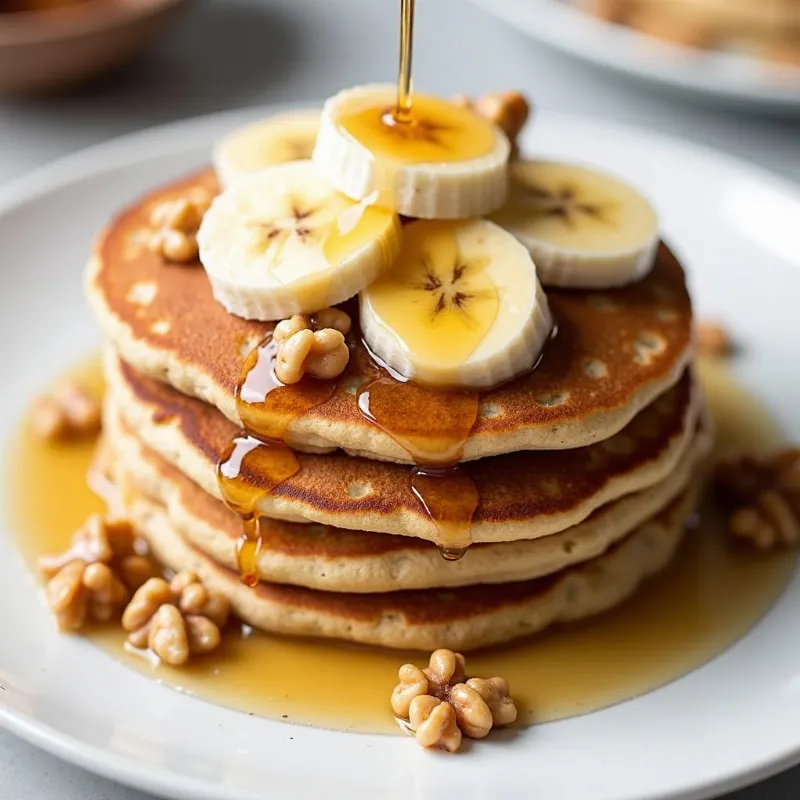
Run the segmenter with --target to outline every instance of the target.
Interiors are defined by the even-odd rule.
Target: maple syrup
[[[463,556],[471,543],[471,522],[479,501],[478,490],[468,473],[458,465],[471,430],[478,416],[479,396],[474,392],[449,392],[428,388],[420,384],[398,380],[381,369],[376,376],[360,387],[357,396],[358,407],[364,416],[379,427],[408,452],[415,465],[409,472],[409,487],[435,526],[437,535],[436,542],[443,557],[448,560],[455,560]]]
[[[465,444],[478,417],[479,395],[474,391],[449,391],[425,384],[424,377],[435,375],[441,383],[457,384],[465,362],[481,343],[496,321],[499,305],[498,292],[482,261],[467,261],[460,256],[456,233],[460,223],[423,221],[405,226],[401,252],[390,273],[369,286],[367,300],[375,317],[393,330],[419,371],[419,380],[408,381],[387,369],[372,369],[376,376],[358,390],[358,407],[364,416],[379,427],[407,452],[414,465],[409,475],[409,487],[436,528],[436,542],[443,557],[451,561],[463,556],[471,542],[471,522],[479,501],[478,491],[465,469],[458,466]]]
[[[380,194],[388,193],[394,185],[390,182],[396,172],[388,169],[389,165],[454,162],[478,158],[490,154],[496,145],[496,135],[491,125],[477,116],[470,110],[433,96],[415,93],[407,121],[398,121],[392,110],[378,103],[344,116],[339,123],[342,129],[371,152],[374,157],[387,165],[386,173],[377,180]]]
[[[300,461],[283,440],[291,423],[310,409],[327,401],[336,389],[336,382],[304,378],[298,383],[285,387],[274,375],[275,346],[269,334],[246,358],[236,393],[236,402],[243,429],[232,441],[217,465],[218,486],[225,503],[242,518],[243,531],[236,550],[242,580],[252,587],[258,583],[257,562],[263,545],[257,508],[259,500],[300,469]],[[381,258],[386,266],[394,258],[392,229],[400,225],[394,213],[375,206],[368,200],[356,204],[336,194],[320,208],[289,200],[285,217],[266,228],[259,224],[257,246],[262,248],[275,278],[291,284],[291,292],[300,307],[320,309],[329,306],[330,289],[335,269],[354,254],[377,241],[382,247]],[[308,277],[298,281],[296,260],[282,258],[295,238],[321,243],[319,253],[303,262]]]
[[[329,306],[331,289],[336,269],[366,247],[377,244],[382,247],[380,257],[384,266],[388,266],[394,257],[393,245],[396,240],[397,219],[391,211],[374,205],[371,197],[357,204],[338,194],[333,194],[321,206],[308,201],[302,202],[290,196],[284,197],[285,209],[269,223],[254,218],[249,225],[253,235],[251,246],[261,257],[263,267],[269,271],[279,284],[290,286],[290,292],[298,307],[320,309]],[[299,260],[292,255],[298,241],[304,246],[303,258]],[[319,244],[317,249],[307,248],[306,244]]]
[[[709,502],[702,510],[698,528],[689,532],[677,557],[664,573],[646,582],[629,603],[583,623],[565,626],[525,642],[469,654],[469,671],[481,675],[501,675],[508,679],[519,708],[521,725],[584,714],[651,691],[697,668],[733,644],[762,617],[790,579],[798,557],[794,551],[759,556],[727,543],[718,510]],[[424,666],[426,654],[384,650],[241,631],[227,634],[219,651],[180,669],[158,666],[123,650],[123,634],[112,626],[91,634],[101,648],[145,675],[214,703],[281,720],[351,731],[398,732],[387,702],[400,664],[410,660]],[[19,546],[32,568],[37,556],[61,551],[88,514],[102,510],[103,503],[87,488],[85,474],[95,449],[92,441],[57,444],[40,443],[23,425],[9,455],[5,479],[11,528],[19,536]],[[718,434],[718,448],[766,451],[780,445],[783,437],[761,407],[731,379],[721,364],[704,364],[701,371]],[[71,373],[91,385],[100,386],[97,362]]]
[[[492,126],[467,109],[436,97],[412,93],[412,65],[415,0],[401,0],[400,51],[398,83],[396,101],[394,106],[378,103],[357,109],[339,120],[340,128],[370,152],[376,164],[375,184],[381,201],[393,197],[398,168],[403,165],[426,163],[447,163],[478,158],[490,154],[496,145],[495,133]]]
[[[306,376],[291,386],[282,385],[275,375],[274,368],[276,346],[269,334],[246,358],[236,393],[237,409],[245,429],[233,439],[217,467],[218,484],[224,501],[242,519],[243,531],[237,546],[238,566],[242,580],[251,587],[258,584],[257,562],[263,546],[257,505],[260,499],[300,470],[300,462],[295,452],[284,443],[285,434],[292,422],[310,409],[327,401],[336,389],[336,382],[318,380]]]
[[[357,402],[362,415],[382,429],[407,451],[415,464],[409,468],[409,491],[414,494],[437,530],[437,543],[443,557],[451,561],[463,556],[471,542],[471,522],[480,497],[471,477],[459,465],[465,443],[478,416],[479,396],[474,392],[447,392],[396,379],[372,361],[367,367],[374,376],[359,388]],[[318,380],[307,377],[289,387],[280,383],[274,374],[275,347],[270,335],[247,356],[236,392],[237,409],[245,429],[234,438],[217,466],[218,484],[225,504],[241,517],[244,530],[237,546],[238,564],[242,580],[251,587],[258,583],[257,564],[263,545],[258,516],[258,501],[300,470],[300,462],[295,452],[283,442],[290,424],[309,410],[325,403],[335,392],[340,382]],[[346,371],[341,380],[349,379]]]
[[[380,428],[406,450],[414,464],[408,475],[409,488],[436,529],[436,542],[443,557],[449,561],[462,557],[471,543],[471,522],[479,501],[478,491],[469,475],[459,465],[463,449],[478,416],[479,394],[471,391],[446,391],[403,380],[398,374],[393,376],[369,354],[356,368],[372,376],[358,390],[357,403],[362,415]],[[257,564],[263,545],[257,507],[260,499],[301,469],[297,454],[283,442],[289,426],[306,412],[325,403],[351,374],[352,367],[338,380],[324,381],[306,377],[289,387],[280,383],[273,372],[276,348],[269,334],[246,358],[236,393],[237,411],[245,429],[233,439],[217,468],[218,485],[225,503],[242,518],[243,532],[237,547],[239,569],[243,581],[252,587],[258,583]],[[449,338],[465,338],[463,331],[444,329],[438,332]]]
[[[367,290],[368,301],[374,315],[391,329],[415,363],[420,376],[431,375],[427,382],[441,384],[458,385],[460,368],[484,341],[496,322],[500,305],[498,290],[490,272],[488,258],[466,258],[460,251],[458,238],[471,223],[460,221],[417,221],[404,227],[401,251],[391,271],[373,283]],[[520,293],[527,291],[529,286],[519,286]],[[510,318],[507,324],[514,325],[518,320]]]
[[[412,100],[411,87],[413,52],[413,37],[415,6],[415,0],[401,0],[400,54],[399,61],[398,90],[396,107],[393,111],[393,120],[388,121],[403,124],[412,121]]]
[[[339,195],[333,206],[334,221],[325,235],[322,249],[323,255],[328,264],[335,266],[345,261],[354,254],[377,241],[382,244],[382,263],[389,266],[395,255],[388,248],[391,237],[387,235],[387,231],[400,226],[394,213],[374,204],[375,197],[369,197],[358,203],[354,204]],[[328,294],[324,301],[314,306],[317,310],[329,306]]]

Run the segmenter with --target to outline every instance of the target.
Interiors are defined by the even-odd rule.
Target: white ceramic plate
[[[19,735],[60,756],[116,780],[171,797],[228,800],[259,798],[472,798],[533,796],[555,800],[645,800],[708,797],[767,775],[800,760],[800,639],[797,635],[800,577],[796,578],[772,611],[746,638],[707,666],[655,693],[588,716],[529,729],[507,741],[491,740],[456,758],[425,752],[403,737],[366,736],[303,728],[251,717],[211,705],[163,687],[113,661],[84,640],[57,635],[8,536],[0,535],[0,722]],[[727,319],[747,348],[737,365],[743,379],[756,388],[793,435],[800,436],[800,382],[793,379],[800,326],[800,189],[711,151],[628,129],[542,113],[534,125],[537,152],[591,162],[631,180],[650,194],[661,212],[665,233],[688,264],[700,310]],[[65,367],[97,346],[98,336],[81,296],[81,272],[93,235],[112,211],[148,188],[207,162],[212,141],[247,116],[236,114],[209,117],[128,137],[62,161],[0,191],[0,325],[5,379],[0,398],[0,436],[6,441],[32,393]]]
[[[594,17],[564,0],[472,0],[477,4],[534,38],[584,61],[636,78],[654,81],[676,89],[708,97],[712,96],[743,107],[795,114],[800,113],[800,68],[763,62],[746,55],[700,50],[668,43]]]

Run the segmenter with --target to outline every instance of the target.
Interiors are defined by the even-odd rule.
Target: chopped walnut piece
[[[119,573],[122,580],[131,592],[135,591],[159,571],[158,567],[154,561],[149,557],[137,554],[131,554],[120,559],[119,566]]]
[[[70,548],[60,555],[39,558],[38,569],[47,582],[46,593],[48,604],[62,630],[79,631],[88,621],[105,622],[119,616],[132,591],[138,588],[140,582],[156,572],[157,568],[153,561],[137,552],[132,529],[126,521],[107,518],[93,514],[73,536]]]
[[[174,596],[169,584],[163,578],[153,577],[145,582],[136,592],[124,610],[122,617],[122,625],[124,629],[130,632],[138,631],[146,626],[161,605],[172,603]]]
[[[61,568],[47,583],[46,594],[49,607],[55,616],[61,630],[80,630],[87,621],[88,611],[88,595],[82,581],[85,564],[80,561],[73,561]]]
[[[491,711],[479,694],[465,683],[459,683],[451,688],[449,701],[455,712],[459,728],[468,737],[477,739],[486,737],[491,730],[493,722]]]
[[[173,263],[186,264],[194,262],[198,256],[198,244],[195,236],[176,230],[164,229],[155,232],[150,239],[149,244],[151,251],[161,256],[165,261]]]
[[[277,378],[284,384],[298,383],[304,375],[327,380],[339,376],[348,365],[350,354],[345,338],[351,327],[350,316],[339,309],[327,308],[312,316],[296,315],[277,324],[273,332],[273,340],[276,345],[275,372]]]
[[[213,651],[221,642],[221,630],[227,623],[230,612],[229,601],[222,595],[208,590],[193,572],[180,572],[169,582],[161,578],[150,578],[136,592],[122,614],[122,626],[129,634],[128,641],[137,648],[149,647],[161,660],[173,666],[185,664],[192,655],[200,655]]]
[[[498,127],[505,133],[512,146],[512,158],[518,154],[517,140],[530,115],[530,106],[524,95],[516,91],[499,92],[482,94],[474,100],[464,95],[457,95],[451,99],[455,104],[472,110],[477,114]]]
[[[152,230],[148,243],[151,250],[160,255],[168,262],[184,264],[196,262],[198,255],[197,234],[204,215],[210,206],[213,198],[210,192],[200,187],[191,191],[187,196],[157,204],[150,213],[149,222]]]
[[[502,678],[466,678],[466,664],[463,655],[443,648],[432,652],[427,669],[421,669],[412,664],[404,664],[398,672],[399,682],[392,691],[391,702],[393,711],[398,718],[408,721],[418,743],[424,747],[438,747],[453,752],[460,746],[462,734],[473,739],[486,737],[492,728],[513,723],[517,716],[516,705],[510,696],[508,683]]]
[[[716,487],[729,512],[728,526],[731,535],[738,540],[748,543],[756,549],[764,552],[800,544],[800,449],[790,448],[764,459],[746,457],[719,465],[716,474]]]
[[[191,654],[201,655],[212,651],[219,646],[221,639],[220,627],[210,619],[204,616],[189,615],[184,617],[189,645]]]
[[[491,712],[493,726],[502,726],[515,722],[517,715],[517,709],[513,700],[509,695],[510,688],[508,683],[505,679],[497,677],[487,679],[481,678],[472,678],[466,681],[466,686],[475,691]]]
[[[410,706],[412,702],[416,697],[428,695],[429,684],[427,678],[421,669],[411,663],[401,666],[398,675],[400,681],[394,689],[391,698],[391,705],[394,713],[398,718],[408,719]]]
[[[446,649],[438,649],[431,654],[428,667],[423,671],[429,683],[430,693],[444,699],[448,689],[457,684],[466,680],[466,663],[463,655]]]
[[[422,695],[414,699],[410,705],[409,722],[415,733],[416,740],[422,747],[443,749],[453,753],[459,749],[462,739],[462,733],[458,726],[455,711],[449,703],[429,695]]]
[[[31,425],[38,438],[47,441],[52,441],[96,435],[101,430],[101,400],[77,382],[68,382],[57,388],[50,394],[41,395],[34,400],[31,409]]]
[[[174,666],[182,665],[188,661],[190,655],[188,635],[184,618],[178,608],[170,604],[163,604],[156,611],[149,622],[148,647],[163,661]]]
[[[697,323],[696,334],[698,352],[702,355],[717,357],[727,356],[733,353],[735,349],[734,344],[725,327],[718,322],[711,321]]]
[[[312,316],[311,323],[311,327],[317,331],[329,328],[336,330],[343,335],[347,335],[351,328],[352,323],[349,315],[340,309],[331,307],[319,311]]]
[[[212,199],[211,195],[206,192],[198,191],[189,196],[161,203],[154,207],[150,216],[150,223],[153,227],[181,231],[187,233],[196,233],[200,226],[204,215],[210,207]]]

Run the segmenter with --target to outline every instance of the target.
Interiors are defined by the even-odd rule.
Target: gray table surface
[[[133,130],[215,110],[269,102],[320,99],[343,87],[374,80],[393,80],[395,68],[397,0],[201,0],[177,30],[131,68],[101,83],[57,98],[0,102],[0,183],[67,153]],[[416,84],[440,93],[469,92],[518,87],[530,93],[540,107],[592,115],[673,134],[724,150],[800,182],[800,120],[770,119],[687,99],[650,86],[612,77],[542,48],[462,0],[423,0],[418,11],[415,63]],[[153,800],[142,794],[119,786],[63,763],[0,731],[0,800]],[[733,795],[728,800],[780,800],[800,797],[800,768]]]

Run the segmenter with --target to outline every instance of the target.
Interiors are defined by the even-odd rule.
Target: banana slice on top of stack
[[[355,200],[361,200],[377,191],[380,203],[407,217],[430,219],[459,219],[484,215],[496,209],[505,200],[507,188],[507,166],[511,148],[508,139],[500,129],[468,108],[439,98],[414,93],[413,114],[409,121],[398,120],[392,114],[397,96],[396,86],[376,84],[343,91],[326,101],[312,158],[322,174],[342,193]]]
[[[505,382],[532,367],[553,327],[549,307],[528,251],[510,234],[488,220],[474,219],[459,221],[414,221],[403,228],[402,250],[392,270],[365,289],[360,295],[360,316],[363,335],[374,353],[387,365],[404,376],[422,383],[455,388],[486,388]]]
[[[517,159],[509,164],[511,144],[501,129],[466,106],[415,93],[411,118],[394,115],[395,86],[371,85],[343,91],[327,101],[322,112],[292,112],[246,127],[222,140],[215,151],[215,166],[225,189],[206,214],[198,234],[199,253],[217,299],[230,312],[250,319],[279,320],[297,313],[312,313],[360,294],[361,332],[375,356],[405,378],[445,388],[485,389],[508,381],[533,367],[554,326],[542,285],[589,289],[620,286],[643,278],[654,264],[658,243],[657,217],[647,200],[628,185],[587,168],[553,162]]]
[[[543,285],[574,288],[606,288],[624,285],[641,279],[653,268],[659,237],[656,214],[647,199],[625,183],[587,168],[554,162],[519,160],[510,165],[510,188],[508,201],[490,217],[516,236],[529,250],[537,266]]]
[[[245,176],[270,166],[295,160],[310,159],[320,125],[320,112],[316,110],[298,110],[276,115],[235,130],[217,143],[214,149],[213,160],[215,170],[222,186],[229,187]]]
[[[311,313],[339,303],[357,294],[391,267],[400,248],[400,224],[396,213],[365,203],[354,203],[335,191],[309,160],[269,167],[239,180],[214,200],[198,231],[199,256],[208,276],[216,299],[231,313],[250,319],[279,320],[300,313]]]

